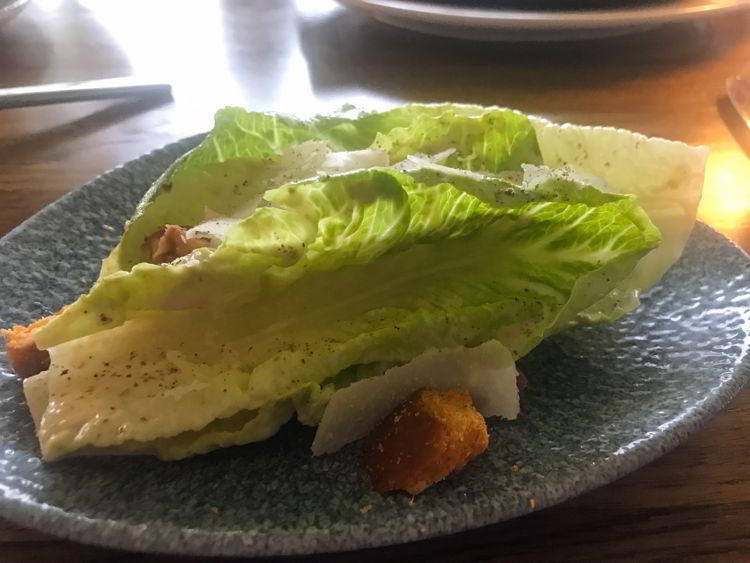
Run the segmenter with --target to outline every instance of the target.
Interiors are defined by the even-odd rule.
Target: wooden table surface
[[[700,217],[748,250],[750,246],[750,162],[741,147],[750,148],[748,130],[729,109],[724,93],[725,79],[750,62],[750,13],[739,13],[704,23],[687,23],[620,38],[564,43],[474,43],[419,35],[395,30],[324,0],[269,0],[177,2],[116,2],[108,0],[35,0],[17,19],[0,28],[0,87],[139,74],[173,82],[174,102],[94,102],[0,111],[0,236],[49,203],[105,170],[171,141],[209,128],[214,109],[235,103],[255,109],[311,113],[336,107],[345,102],[376,105],[397,101],[450,101],[505,105],[558,120],[615,126],[712,147]],[[750,442],[746,439],[750,416],[750,388],[700,432],[657,461],[612,484],[561,505],[513,521],[449,537],[402,546],[335,556],[334,561],[436,560],[441,561],[506,560],[675,559],[750,560]],[[0,561],[178,561],[177,557],[138,555],[77,544],[0,521]]]

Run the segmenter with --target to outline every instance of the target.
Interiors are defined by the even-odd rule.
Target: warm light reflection
[[[730,235],[735,231],[750,225],[750,160],[735,147],[713,147],[708,160],[703,198],[698,211],[699,218],[713,227]]]
[[[328,17],[336,11],[344,9],[340,4],[331,0],[296,0],[295,4],[297,9],[298,13],[304,17],[310,18],[319,17]]]
[[[171,83],[182,123],[189,127],[209,127],[214,110],[221,106],[242,103],[242,96],[229,68],[225,45],[221,6],[219,2],[199,1],[199,2],[132,0],[121,2],[109,0],[78,0],[83,7],[89,9],[118,44],[130,61],[133,74]]]
[[[344,8],[331,0],[296,0],[288,5],[280,4],[278,9],[295,11],[297,16],[280,21],[276,19],[267,27],[256,29],[243,24],[242,15],[226,21],[221,2],[212,0],[189,1],[169,0],[154,2],[147,0],[130,0],[126,2],[111,0],[72,0],[89,10],[126,56],[135,75],[172,84],[175,101],[173,119],[164,122],[171,134],[190,134],[210,127],[215,110],[226,105],[238,105],[260,110],[273,110],[307,116],[337,109],[346,102],[371,110],[389,107],[400,101],[370,94],[358,88],[333,86],[322,90],[316,87],[305,55],[301,49],[299,33],[301,25],[319,25],[321,21],[335,16]],[[255,34],[249,42],[246,35],[251,28]],[[39,0],[51,6],[58,0]],[[297,29],[278,28],[279,24]]]
[[[289,52],[285,62],[286,63],[279,78],[278,85],[275,89],[277,95],[273,105],[270,109],[283,112],[292,112],[300,116],[310,116],[320,111],[320,107],[312,90],[310,81],[308,65],[296,44]]]
[[[65,0],[35,0],[34,5],[44,11],[54,11],[60,8],[64,1]]]
[[[276,90],[276,96],[270,109],[305,116],[335,111],[345,104],[351,104],[362,109],[385,110],[404,101],[364,92],[359,89],[334,87],[327,90],[316,90],[310,74],[310,69],[299,40],[300,27],[320,25],[323,20],[334,17],[345,8],[331,0],[296,0],[294,4],[297,12],[297,36],[293,46],[289,51]]]
[[[303,117],[311,117],[316,114],[338,111],[345,104],[350,104],[362,109],[373,110],[382,110],[389,109],[403,102],[397,99],[374,95],[357,90],[343,89],[327,92],[315,92],[312,88],[308,65],[299,47],[295,46],[289,53],[286,63],[279,80],[279,84],[275,91],[277,95],[269,109],[282,112],[291,113]]]

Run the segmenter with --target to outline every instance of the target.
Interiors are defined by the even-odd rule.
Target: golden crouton
[[[414,495],[418,494],[431,485],[444,479],[451,473],[462,468],[471,460],[487,449],[489,440],[484,418],[474,407],[467,391],[460,389],[445,391],[425,389],[416,392],[397,408],[365,438],[364,447],[365,466],[371,477],[375,490],[381,493],[394,490],[404,490]]]
[[[179,257],[185,256],[191,253],[194,249],[205,247],[209,245],[208,241],[200,238],[186,238],[187,228],[177,225],[168,224],[147,238],[144,243],[144,249],[148,254],[150,262],[157,264],[170,262]]]
[[[50,362],[49,353],[45,350],[39,350],[33,340],[33,332],[47,324],[51,319],[60,314],[62,310],[52,315],[42,318],[27,326],[14,325],[10,330],[0,330],[0,334],[4,336],[9,360],[14,371],[22,378],[30,377],[49,368]]]

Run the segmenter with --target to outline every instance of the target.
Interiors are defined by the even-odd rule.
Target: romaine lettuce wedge
[[[566,310],[580,280],[614,268],[627,273],[661,238],[633,197],[602,193],[591,187],[553,178],[533,189],[494,179],[493,188],[501,191],[502,206],[491,205],[446,181],[384,169],[372,169],[286,185],[265,193],[267,204],[230,230],[224,243],[214,253],[165,265],[143,264],[101,279],[93,289],[35,335],[38,345],[51,348],[52,366],[45,375],[51,398],[38,428],[44,455],[52,459],[80,449],[121,446],[131,451],[136,443],[167,458],[200,452],[213,433],[216,419],[247,420],[274,406],[274,412],[288,413],[288,404],[353,365],[381,362],[405,363],[429,349],[474,346],[495,338],[517,358],[535,346]],[[591,300],[611,292],[619,278],[600,276],[587,289]],[[97,390],[84,409],[74,399],[90,388]]]
[[[638,293],[656,282],[680,253],[693,222],[700,192],[705,151],[677,143],[641,137],[625,131],[558,126],[505,109],[444,104],[406,106],[385,112],[323,116],[305,120],[228,108],[219,112],[215,128],[198,147],[175,163],[146,195],[91,290],[33,335],[38,346],[51,352],[50,369],[25,381],[25,388],[46,460],[76,453],[142,452],[172,459],[266,438],[296,413],[304,423],[318,424],[331,398],[358,380],[377,377],[432,352],[467,354],[491,340],[517,360],[548,335],[580,323],[613,320],[638,305]],[[167,223],[191,227],[216,218],[225,219],[216,244],[165,264],[149,264],[142,242]]]

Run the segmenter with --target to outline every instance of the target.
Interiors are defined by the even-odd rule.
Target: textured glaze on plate
[[[464,470],[415,499],[399,494],[382,497],[372,492],[359,460],[357,443],[334,455],[315,458],[308,452],[314,431],[291,423],[267,443],[232,448],[177,462],[164,462],[142,457],[101,457],[42,464],[19,380],[9,371],[4,352],[0,356],[0,516],[69,538],[121,548],[185,553],[251,555],[332,551],[404,542],[481,526],[554,504],[613,480],[661,455],[703,424],[737,392],[750,373],[750,260],[722,236],[699,224],[689,241],[684,256],[638,310],[620,322],[567,332],[543,343],[520,363],[530,382],[524,395],[522,416],[514,423],[492,422],[490,450]],[[86,290],[98,272],[98,262],[117,240],[123,223],[148,185],[172,160],[198,141],[195,137],[147,155],[97,179],[40,212],[0,241],[0,324],[25,323],[59,308]]]

